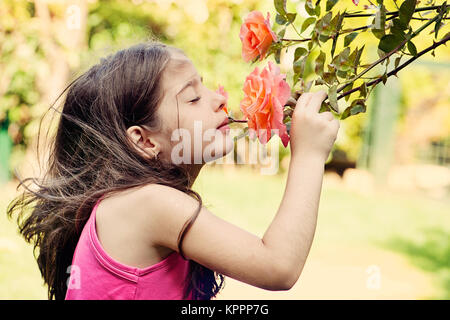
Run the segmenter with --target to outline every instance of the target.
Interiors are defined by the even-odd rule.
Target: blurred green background
[[[219,299],[431,299],[450,298],[450,46],[436,48],[435,56],[425,55],[386,83],[375,88],[366,113],[343,120],[336,144],[327,162],[315,240],[303,273],[294,288],[286,292],[272,292],[252,287],[229,278]],[[184,50],[203,76],[206,86],[216,89],[220,83],[229,93],[228,107],[238,119],[242,117],[239,108],[244,78],[256,67],[242,61],[239,29],[244,17],[252,10],[269,11],[272,22],[276,15],[271,1],[217,0],[144,1],[112,0],[41,0],[25,1],[1,0],[0,5],[0,140],[0,208],[4,214],[7,205],[16,193],[17,181],[14,170],[24,177],[37,175],[36,160],[38,126],[43,114],[59,95],[68,82],[104,56],[135,43],[155,38]],[[262,175],[259,166],[254,164],[222,165],[206,165],[194,186],[214,213],[262,237],[274,216],[283,195],[290,154],[279,142],[279,172],[275,175]],[[30,247],[18,236],[16,224],[1,214],[0,219],[0,299],[46,299],[46,292]],[[369,34],[361,34],[351,45],[367,44],[364,58],[371,62],[377,55]],[[290,63],[294,49],[282,53],[280,66],[290,82],[292,75]],[[288,10],[299,12],[295,24],[300,26],[305,17],[303,1],[288,1]],[[415,43],[419,51],[433,42],[426,31]],[[341,1],[333,10],[349,6],[350,1]],[[243,159],[247,156],[237,151],[237,157]],[[363,25],[364,21],[354,21],[354,25]],[[294,36],[288,28],[286,37]],[[448,32],[448,24],[440,32]],[[257,66],[265,67],[265,60]],[[362,0],[359,9],[367,2]],[[46,116],[44,125],[50,122]]]

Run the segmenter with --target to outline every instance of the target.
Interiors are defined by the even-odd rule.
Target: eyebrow
[[[177,94],[178,95],[180,93],[188,87],[190,86],[194,86],[197,81],[198,81],[197,77],[196,77],[192,79],[187,82],[183,87]],[[203,76],[200,76],[200,79],[203,84]]]

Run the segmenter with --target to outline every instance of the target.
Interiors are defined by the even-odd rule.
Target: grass
[[[432,298],[450,298],[450,238],[450,202],[437,201],[422,196],[382,192],[366,195],[348,189],[340,185],[329,184],[325,181],[321,196],[318,221],[314,242],[314,246],[326,247],[337,244],[348,246],[358,245],[369,248],[374,246],[397,253],[409,259],[411,264],[432,278],[436,293]],[[200,193],[205,205],[217,215],[261,237],[274,217],[284,193],[286,175],[274,176],[265,176],[256,171],[245,170],[226,170],[205,166],[193,188]],[[14,192],[10,186],[1,190],[0,207],[3,213],[0,218],[0,299],[46,299],[46,292],[30,248],[17,233],[15,224],[5,218],[5,209]]]
[[[325,179],[321,197],[314,246],[326,247],[338,244],[350,247],[355,246],[376,247],[402,255],[413,265],[433,279],[436,295],[428,298],[445,299],[450,297],[450,201],[438,201],[421,195],[417,195],[378,191],[369,195],[350,190],[342,185],[327,184]],[[286,175],[274,176],[265,176],[249,171],[224,171],[211,168],[203,171],[196,182],[195,187],[206,201],[212,204],[209,208],[217,215],[246,229],[262,237],[275,215],[284,192]]]

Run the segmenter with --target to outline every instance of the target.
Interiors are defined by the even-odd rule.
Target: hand
[[[334,118],[334,115],[328,111],[319,113],[322,102],[328,94],[322,90],[314,93],[307,92],[302,94],[297,101],[296,106],[293,112],[292,116],[290,134],[290,141],[291,155],[296,156],[300,154],[305,155],[310,154],[321,157],[325,163],[328,157],[332,147],[336,139],[340,124],[339,120]]]

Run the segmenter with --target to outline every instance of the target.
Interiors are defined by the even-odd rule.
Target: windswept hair
[[[133,125],[144,126],[150,130],[160,131],[161,123],[156,112],[164,95],[161,78],[171,57],[171,51],[184,54],[183,50],[155,41],[148,41],[119,51],[103,59],[69,84],[59,96],[67,92],[54,138],[50,141],[47,167],[42,177],[21,179],[17,188],[23,186],[25,190],[8,204],[7,213],[10,219],[16,213],[20,233],[28,243],[34,243],[33,253],[43,278],[48,287],[48,299],[64,300],[67,288],[68,268],[71,264],[77,243],[94,205],[101,196],[107,197],[124,190],[151,184],[161,184],[175,188],[197,199],[199,203],[197,210],[181,229],[178,239],[178,250],[185,260],[181,247],[183,237],[198,215],[202,206],[202,200],[199,194],[191,189],[192,179],[184,166],[161,160],[142,157],[127,137],[126,129]],[[219,292],[224,282],[224,276],[189,259],[189,271],[182,298],[187,299],[191,293],[194,300],[209,300]],[[39,127],[38,140],[41,131],[42,119]]]

